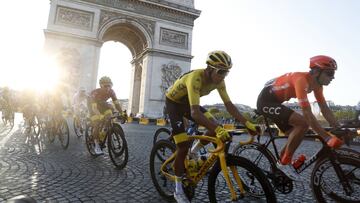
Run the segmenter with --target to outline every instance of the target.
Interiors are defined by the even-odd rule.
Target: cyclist
[[[73,97],[72,103],[73,109],[73,113],[74,111],[75,115],[79,116],[81,109],[87,106],[87,101],[88,95],[86,93],[86,89],[84,87],[80,87],[78,92],[75,93]]]
[[[215,119],[211,115],[207,110],[200,105],[200,97],[208,94],[216,88],[220,96],[223,101],[228,112],[251,130],[256,131],[255,125],[246,120],[231,101],[227,93],[224,79],[229,72],[232,66],[232,62],[230,56],[223,51],[214,51],[209,53],[206,62],[208,68],[195,70],[186,73],[181,76],[175,82],[167,91],[166,96],[166,108],[169,115],[171,126],[173,130],[172,135],[177,147],[177,155],[175,159],[174,164],[176,179],[174,198],[179,202],[189,202],[182,188],[182,178],[184,175],[184,161],[186,157],[190,143],[187,140],[187,135],[184,124],[183,117],[196,122],[198,124],[207,128],[208,130],[205,134],[208,136],[216,136],[224,141],[228,140],[230,137],[226,130],[216,123]],[[206,143],[197,142],[191,151],[195,151],[201,148]]]
[[[95,147],[94,148],[95,153],[99,155],[103,154],[103,152],[99,145],[99,130],[100,124],[102,119],[107,118],[112,115],[112,108],[111,104],[107,103],[107,99],[111,98],[115,106],[116,110],[124,117],[121,107],[119,100],[118,100],[114,91],[112,88],[113,84],[110,78],[106,76],[102,76],[99,81],[100,88],[94,89],[96,90],[91,91],[89,98],[89,109],[94,128],[93,134]]]
[[[293,180],[301,180],[291,164],[293,154],[300,144],[305,134],[308,130],[309,126],[317,133],[326,140],[329,146],[336,148],[341,146],[343,141],[334,136],[328,136],[331,134],[324,130],[316,119],[311,110],[310,104],[308,100],[307,94],[313,92],[320,108],[322,114],[329,123],[331,127],[336,127],[339,125],[330,109],[329,108],[323,95],[323,86],[327,86],[334,78],[335,71],[337,70],[337,65],[335,60],[328,56],[320,55],[310,58],[310,72],[299,72],[287,73],[281,76],[267,82],[258,97],[257,104],[257,108],[260,113],[272,119],[277,125],[281,131],[290,137],[281,152],[281,157],[278,163],[278,168],[281,170]],[[291,98],[297,98],[299,104],[302,109],[302,115],[281,104]]]

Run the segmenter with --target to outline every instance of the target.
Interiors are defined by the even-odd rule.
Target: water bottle
[[[292,164],[295,169],[297,169],[302,166],[306,159],[306,158],[304,154],[302,154],[295,160],[294,160]]]

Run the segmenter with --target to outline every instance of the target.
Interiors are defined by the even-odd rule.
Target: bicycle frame
[[[236,192],[233,185],[230,180],[230,177],[226,162],[226,156],[227,150],[224,143],[220,139],[213,137],[203,135],[201,136],[196,135],[194,136],[188,136],[190,142],[196,139],[211,142],[216,144],[217,148],[213,150],[209,150],[210,155],[208,159],[204,162],[194,178],[188,177],[193,185],[197,185],[200,180],[205,176],[207,171],[213,166],[219,157],[221,169],[222,170],[227,184],[230,190],[231,194],[231,201],[237,200]],[[161,169],[161,173],[169,179],[175,183],[175,176],[170,174],[166,172],[166,166],[176,158],[177,152],[175,152],[162,164]],[[234,176],[236,182],[239,187],[241,194],[245,194],[245,190],[243,186],[242,182],[237,172],[235,167],[230,167],[231,171],[233,172]],[[187,168],[187,165],[184,167]]]
[[[331,164],[333,167],[344,189],[347,194],[350,194],[352,189],[349,183],[346,179],[343,171],[339,165],[337,159],[337,157],[335,153],[331,148],[327,146],[327,144],[321,136],[317,135],[308,135],[304,137],[311,138],[315,138],[319,139],[322,145],[322,148],[309,159],[304,162],[299,168],[295,169],[297,173],[301,173],[320,158],[324,156],[328,156]],[[266,148],[272,143],[275,152],[275,156],[276,156],[278,160],[280,157],[276,146],[274,140],[277,139],[287,139],[288,137],[289,136],[276,137],[272,134],[270,126],[266,117],[264,116],[265,123],[267,128],[269,131],[270,138],[263,146]],[[258,137],[258,140],[260,144],[260,137]],[[257,158],[261,158],[262,155]]]

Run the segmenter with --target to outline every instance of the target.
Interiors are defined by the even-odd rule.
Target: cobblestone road
[[[13,130],[0,124],[0,202],[19,195],[28,195],[40,202],[48,201],[53,202],[164,202],[155,189],[150,178],[149,167],[149,156],[152,145],[152,136],[158,126],[147,126],[132,124],[123,125],[129,148],[129,161],[125,169],[121,170],[115,169],[107,155],[94,158],[89,155],[86,149],[83,137],[78,139],[74,134],[71,135],[70,144],[67,150],[62,149],[58,140],[51,144],[42,138],[36,142],[27,142],[26,138],[22,132],[21,115],[17,114],[16,123]],[[277,195],[279,202],[314,202],[308,182],[303,185],[296,185],[294,191],[287,195]],[[308,141],[302,143],[300,152],[310,155],[315,152],[319,143]],[[196,191],[203,190],[193,202],[208,202],[205,190],[207,185],[200,182],[200,188]],[[305,176],[309,176],[310,168],[305,171]],[[359,147],[354,148],[359,151]]]

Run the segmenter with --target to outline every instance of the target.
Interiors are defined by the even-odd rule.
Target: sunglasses
[[[327,70],[323,72],[329,77],[334,77],[335,73],[335,71],[333,70]]]
[[[111,88],[113,86],[111,85],[103,85],[104,88]]]
[[[229,72],[228,70],[221,69],[214,66],[209,65],[211,66],[210,67],[216,70],[216,74],[226,77],[224,76],[227,76]]]

